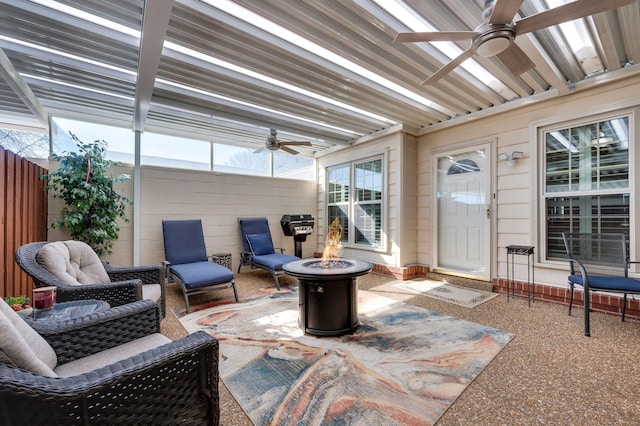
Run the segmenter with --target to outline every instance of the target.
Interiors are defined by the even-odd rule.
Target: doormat
[[[469,288],[451,284],[445,282],[429,280],[406,280],[397,282],[392,284],[393,287],[433,298],[469,308],[472,308],[481,304],[498,296],[499,294],[482,290]]]
[[[220,377],[255,425],[342,425],[355,424],[371,426],[414,425],[433,425],[466,388],[508,343],[514,337],[511,333],[427,310],[362,290],[358,292],[359,327],[354,334],[337,337],[318,337],[305,335],[298,325],[299,310],[297,290],[278,292],[266,297],[204,309],[181,317],[180,321],[189,333],[203,329],[220,341]]]

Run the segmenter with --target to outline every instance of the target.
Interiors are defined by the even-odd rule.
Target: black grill
[[[282,215],[281,222],[281,226],[285,236],[293,236],[295,248],[295,256],[302,258],[302,242],[306,241],[307,235],[312,234],[315,221],[314,217],[309,214],[301,214],[297,215],[293,214]]]

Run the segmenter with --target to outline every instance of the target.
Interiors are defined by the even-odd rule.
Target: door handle
[[[488,204],[487,203],[486,214],[487,219],[490,219],[491,217],[491,206],[492,205]]]

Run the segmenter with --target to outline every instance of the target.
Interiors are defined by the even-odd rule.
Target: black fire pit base
[[[288,274],[299,279],[299,325],[306,334],[321,336],[337,336],[354,333],[359,326],[357,303],[357,277],[369,273],[373,266],[367,262],[357,260],[336,258],[326,261],[304,259],[283,264],[283,270]]]
[[[299,326],[306,334],[320,336],[337,336],[354,333],[359,325],[357,306],[357,278],[347,278],[329,281],[317,281],[300,279],[299,292]]]

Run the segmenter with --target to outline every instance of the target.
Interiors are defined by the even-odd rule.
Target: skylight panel
[[[393,124],[395,121],[330,98],[273,78],[219,59],[168,41],[165,41],[164,47],[181,53],[186,55],[221,67],[256,79],[321,101],[378,120]]]
[[[56,56],[63,57],[88,64],[130,75],[136,75],[135,72],[124,68],[118,67],[105,63],[93,60],[66,52],[38,45],[6,36],[0,35],[0,39],[14,44],[49,53]]]
[[[285,117],[290,118],[326,128],[328,128],[354,135],[355,136],[360,136],[361,134],[348,129],[342,128],[325,123],[292,114],[279,111],[259,105],[210,92],[197,88],[166,80],[160,79],[155,80],[159,83],[171,86],[188,91],[201,94],[205,96],[238,104],[247,107],[279,115]]]
[[[123,99],[129,101],[133,101],[133,97],[115,93],[79,85],[61,81],[53,80],[50,79],[28,74],[21,74],[22,77],[26,79],[30,79],[48,82],[67,87],[87,92],[109,96],[118,98]]]
[[[49,8],[92,23],[135,37],[139,39],[141,35],[140,31],[132,29],[123,25],[117,23],[80,10],[53,0],[29,0],[33,2]]]
[[[432,101],[377,74],[298,35],[285,28],[274,23],[236,4],[229,0],[202,0],[210,5],[269,33],[293,44],[355,73],[399,94],[430,108],[440,108]]]
[[[285,89],[295,92],[340,108],[345,109],[370,118],[392,124],[396,121],[379,115],[307,90],[244,68],[174,43],[165,41],[164,47],[181,53],[187,56],[201,60]],[[60,3],[53,0],[31,0],[34,2],[49,8],[75,17],[137,38],[141,37],[140,31],[125,26]],[[50,49],[40,46],[0,36],[10,42],[20,44],[43,51],[47,51],[53,54],[96,65],[104,68],[135,75],[136,72],[127,70],[84,58],[64,52]],[[337,129],[359,136],[358,133],[311,120],[295,117],[304,121],[311,122],[319,126]],[[255,14],[256,20],[261,20],[266,27],[274,28],[274,24]],[[240,100],[226,97],[227,101],[242,105],[247,104]],[[260,107],[262,109],[285,116],[294,116],[278,111]],[[196,88],[189,88],[185,86],[184,90],[196,91]],[[218,0],[214,4],[210,3],[214,6],[218,7]],[[165,80],[165,84],[176,85]],[[211,93],[206,94],[210,96],[215,96]]]

